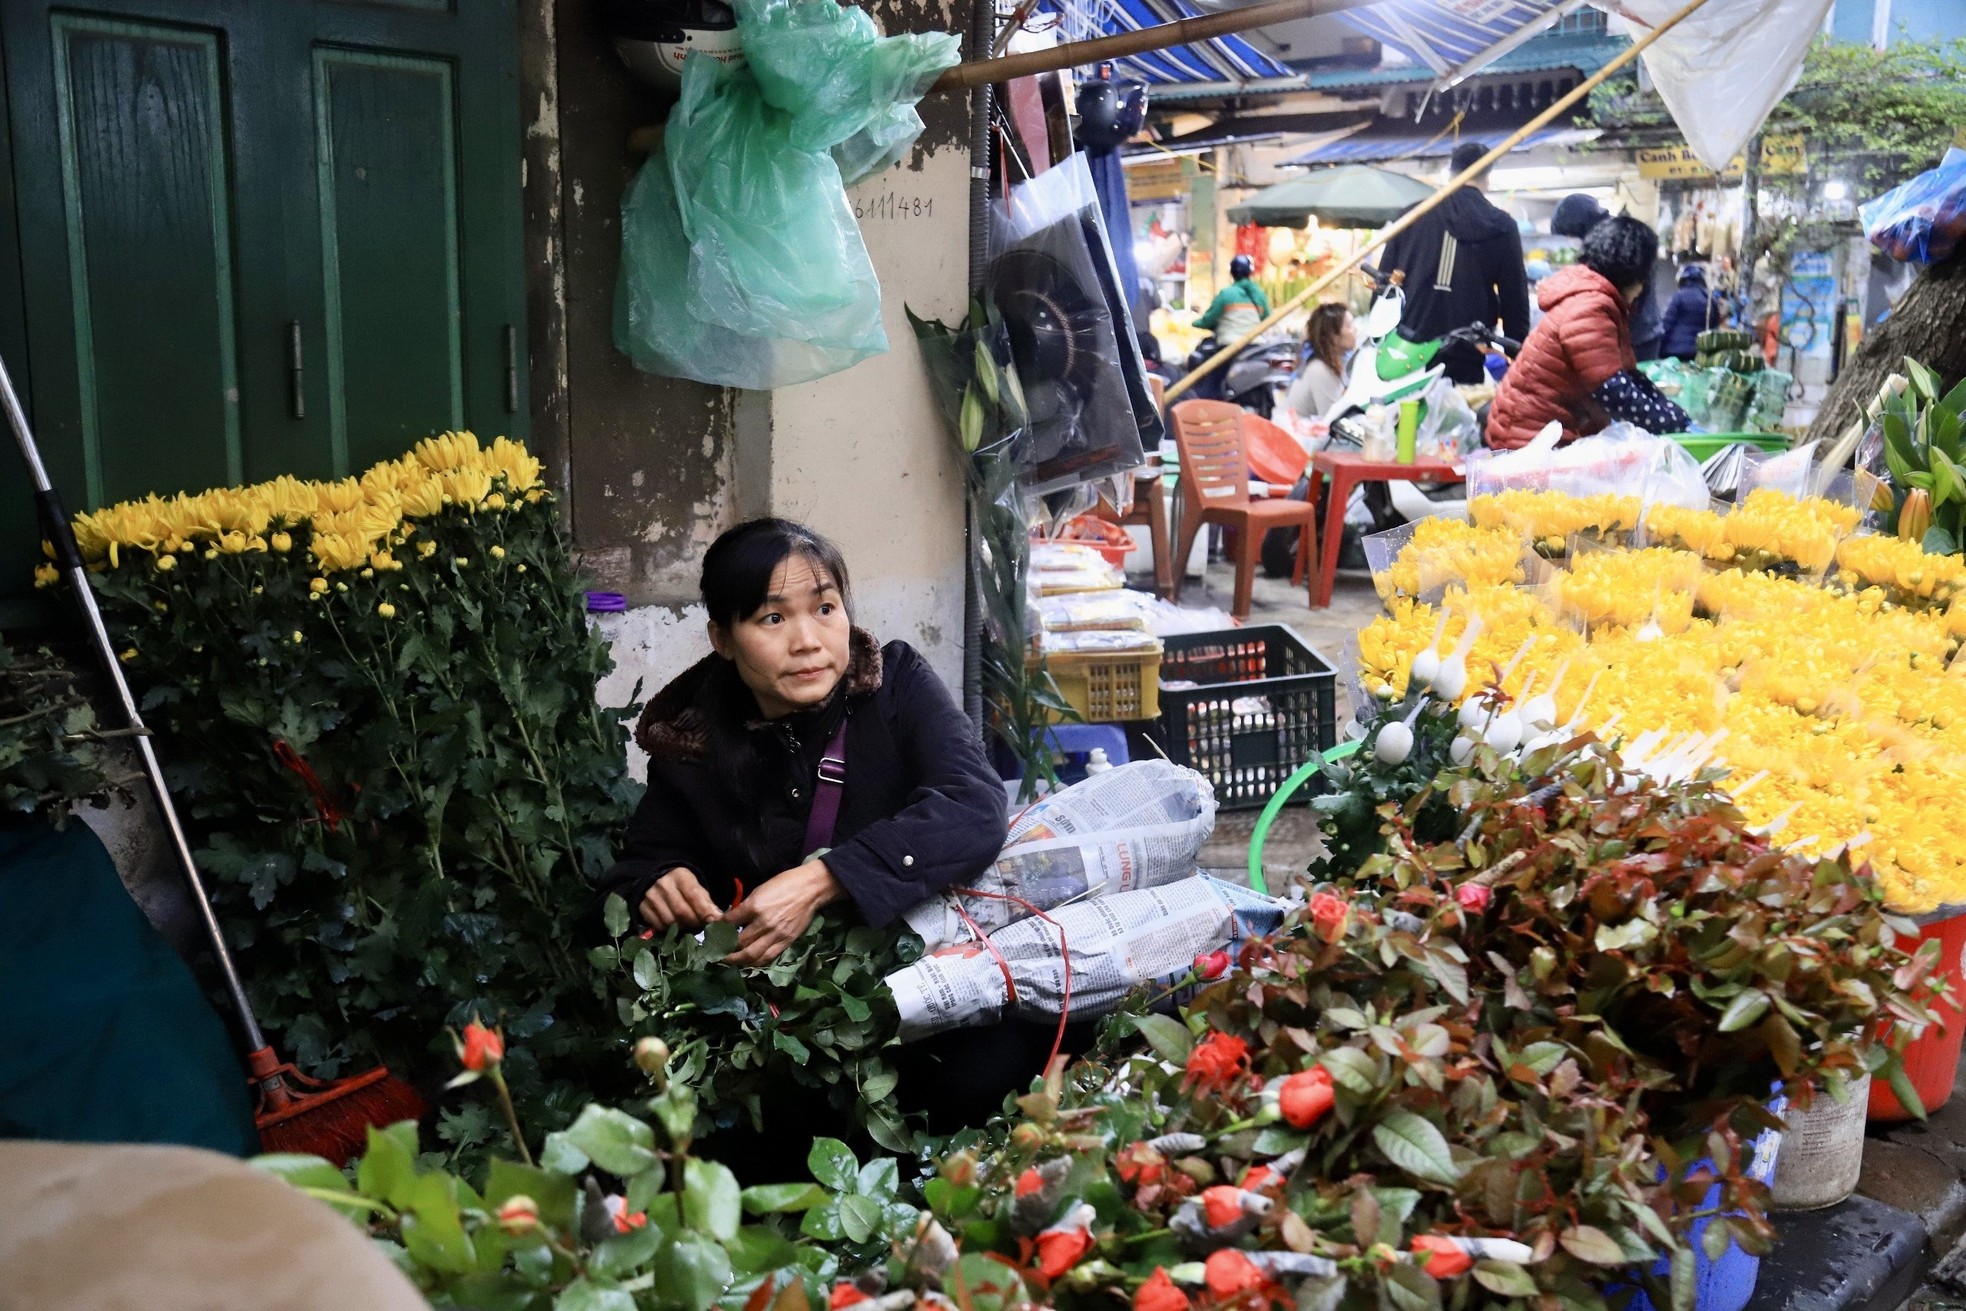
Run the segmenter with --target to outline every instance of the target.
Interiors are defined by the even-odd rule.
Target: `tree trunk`
[[[1947,387],[1966,375],[1966,251],[1921,272],[1891,315],[1867,334],[1828,393],[1804,440],[1835,441],[1859,416],[1891,372],[1902,371],[1902,358],[1909,356],[1932,369]]]

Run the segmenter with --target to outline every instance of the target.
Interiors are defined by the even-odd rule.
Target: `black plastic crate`
[[[1257,625],[1240,628],[1165,637],[1161,667],[1160,718],[1154,736],[1171,761],[1195,769],[1211,781],[1221,810],[1261,808],[1294,770],[1332,747],[1335,740],[1335,669],[1287,625]],[[1199,685],[1188,689],[1167,686],[1181,680]],[[1300,790],[1298,797],[1307,800],[1316,788]]]

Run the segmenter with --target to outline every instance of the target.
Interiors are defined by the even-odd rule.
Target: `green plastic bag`
[[[923,129],[913,106],[938,72],[957,61],[960,41],[947,34],[880,37],[866,13],[828,0],[739,0],[737,12],[747,63],[733,67],[694,54],[684,63],[681,98],[669,117],[663,146],[646,163],[623,201],[623,253],[615,307],[615,344],[645,371],[729,386],[768,389],[825,376],[887,349],[878,284],[843,187],[899,159]]]

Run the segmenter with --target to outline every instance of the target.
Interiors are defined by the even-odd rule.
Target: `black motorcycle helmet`
[[[642,81],[673,94],[679,92],[682,64],[692,50],[727,63],[742,63],[742,50],[733,10],[721,0],[604,0],[602,10],[605,26],[619,57]]]
[[[1143,83],[1112,80],[1110,65],[1101,65],[1099,77],[1083,82],[1077,94],[1078,134],[1080,144],[1089,150],[1104,151],[1116,149],[1139,132],[1143,126],[1148,102],[1148,89]]]
[[[1229,269],[1232,280],[1240,280],[1252,277],[1254,272],[1253,262],[1249,256],[1239,254],[1233,257],[1230,263]]]

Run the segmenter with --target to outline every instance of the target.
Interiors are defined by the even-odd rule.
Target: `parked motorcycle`
[[[1297,359],[1297,345],[1287,337],[1271,336],[1248,344],[1225,366],[1208,374],[1190,390],[1195,399],[1225,399],[1265,418],[1273,417],[1277,388],[1287,389],[1294,375]],[[1192,372],[1220,351],[1224,344],[1212,335],[1202,341],[1187,360],[1187,371]]]

